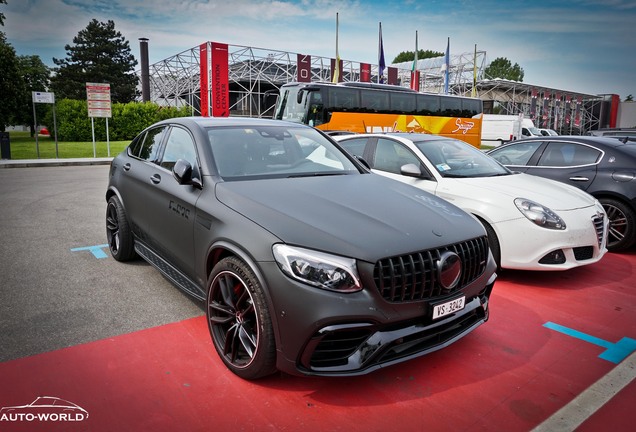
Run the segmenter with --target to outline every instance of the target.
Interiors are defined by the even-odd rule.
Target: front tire
[[[621,201],[609,198],[601,198],[599,200],[606,212],[609,220],[609,224],[607,244],[607,250],[614,252],[622,251],[632,246],[636,240],[636,215],[630,207]]]
[[[134,248],[133,236],[122,204],[117,196],[113,195],[109,199],[107,203],[106,222],[107,240],[111,254],[116,260],[121,262],[128,261],[134,258],[136,254]]]
[[[206,314],[210,332],[215,348],[225,365],[234,373],[243,379],[255,379],[264,377],[275,372],[276,351],[271,318],[266,301],[263,288],[251,268],[241,260],[235,257],[227,257],[218,262],[214,267],[209,279],[206,307]]]

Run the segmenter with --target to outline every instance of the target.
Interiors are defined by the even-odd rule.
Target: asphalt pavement
[[[20,167],[20,169],[0,169],[0,328],[0,362],[122,334],[202,315],[200,304],[180,291],[142,260],[124,264],[111,259],[106,243],[105,215],[106,209],[105,193],[108,181],[109,161],[83,160],[2,161],[2,167]]]

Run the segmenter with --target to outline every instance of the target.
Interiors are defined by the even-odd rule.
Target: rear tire
[[[636,215],[632,209],[624,203],[615,199],[609,198],[601,198],[599,200],[606,212],[609,220],[609,224],[607,244],[607,250],[614,252],[622,251],[631,247],[636,240]]]
[[[276,354],[272,323],[263,288],[251,268],[241,260],[235,257],[227,257],[218,262],[214,267],[209,278],[206,311],[210,333],[216,350],[227,367],[239,377],[252,380],[264,377],[275,372]]]
[[[132,260],[136,255],[134,248],[134,244],[132,232],[129,225],[124,208],[117,196],[113,195],[108,201],[106,215],[106,223],[107,239],[111,255],[118,261],[122,262]]]

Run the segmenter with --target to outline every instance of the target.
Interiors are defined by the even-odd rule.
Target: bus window
[[[344,88],[340,87],[341,88],[330,88],[328,92],[329,96],[329,106],[331,111],[358,112],[360,108],[359,91],[355,89]]]
[[[311,126],[319,126],[325,122],[324,115],[324,107],[322,95],[321,91],[314,91],[308,94],[309,100],[309,107],[307,117],[307,124]]]
[[[462,102],[461,98],[455,97],[450,97],[442,100],[441,109],[441,115],[451,117],[457,117],[461,116],[462,112]]]
[[[361,107],[363,112],[384,113],[389,111],[389,96],[388,92],[375,91],[371,90],[360,90],[361,102]]]
[[[402,93],[396,92],[390,95],[390,99],[391,113],[412,115],[416,113],[416,94]]]
[[[483,108],[482,107],[482,100],[474,98],[466,98],[462,100],[462,117],[473,117],[477,115],[482,112]]]
[[[440,111],[440,98],[439,96],[424,94],[417,94],[417,113],[420,115],[439,115]]]

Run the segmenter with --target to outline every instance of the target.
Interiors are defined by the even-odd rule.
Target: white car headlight
[[[285,274],[304,283],[324,289],[339,292],[353,292],[361,290],[361,286],[354,259],[324,253],[312,250],[280,244],[275,244],[272,249],[276,262]]]
[[[523,215],[538,226],[549,229],[562,230],[566,229],[566,224],[557,214],[548,208],[533,201],[522,198],[517,198],[513,201]]]

